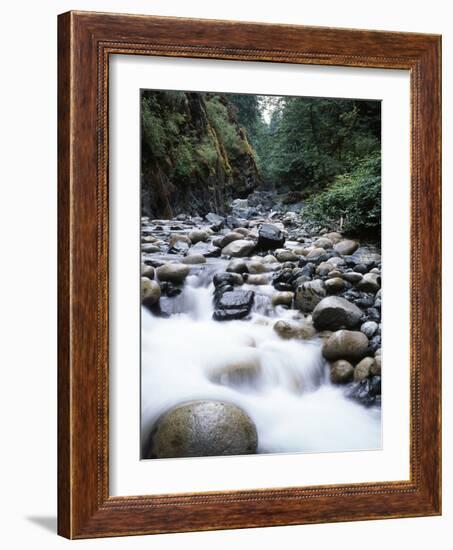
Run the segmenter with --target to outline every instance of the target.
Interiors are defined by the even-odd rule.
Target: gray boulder
[[[159,285],[157,282],[146,277],[141,277],[141,289],[142,303],[147,306],[152,306],[159,302],[161,295],[161,290]]]
[[[331,249],[333,245],[332,241],[328,238],[324,236],[319,238],[313,243],[314,247],[318,248]]]
[[[350,255],[352,254],[357,250],[359,246],[357,242],[352,240],[346,239],[341,241],[340,241],[333,246],[335,247],[333,247],[335,251],[342,255]]]
[[[324,357],[330,361],[334,361],[338,359],[345,359],[349,361],[356,362],[363,358],[367,352],[368,348],[368,339],[363,333],[359,331],[340,330],[333,333],[324,343],[322,350]]]
[[[348,361],[344,360],[338,360],[333,363],[331,367],[330,376],[331,382],[335,384],[345,384],[351,381],[353,377],[354,373],[354,369],[352,365]]]
[[[208,235],[207,231],[199,229],[193,229],[189,234],[190,241],[194,244],[205,241],[207,240],[209,235]]]
[[[362,280],[357,283],[357,288],[365,292],[369,292],[376,293],[380,289],[381,283],[381,278],[380,274],[374,273],[367,273],[363,276]]]
[[[180,284],[184,281],[190,270],[189,266],[179,263],[166,263],[156,269],[156,274],[160,281],[164,281],[171,282],[176,284]]]
[[[174,407],[160,417],[154,425],[151,433],[150,442],[145,458],[163,458],[192,457],[253,454],[257,452],[258,439],[255,425],[248,415],[241,409],[233,404],[220,401],[202,400],[190,402]]]
[[[374,358],[370,357],[365,357],[357,364],[354,370],[354,380],[359,381],[363,380],[369,377],[371,373],[371,370],[375,362]]]
[[[240,239],[232,242],[222,249],[222,255],[234,257],[244,257],[249,255],[255,247],[255,243],[251,240]]]
[[[262,224],[258,232],[258,241],[257,248],[264,251],[269,250],[274,250],[278,248],[282,248],[285,241],[285,237],[281,229],[274,225],[270,224]]]
[[[335,294],[344,290],[345,286],[345,283],[343,279],[339,277],[334,277],[325,281],[325,285],[326,289],[329,294]]]
[[[181,260],[183,264],[192,265],[201,264],[206,263],[206,259],[203,255],[199,254],[194,254],[185,257]]]
[[[273,294],[272,299],[271,301],[273,306],[281,305],[285,305],[286,306],[291,307],[293,301],[294,295],[294,293],[289,291],[280,291],[282,292],[277,292]]]
[[[286,339],[308,339],[313,338],[316,332],[313,326],[309,321],[305,321],[301,323],[285,321],[286,320],[279,320],[274,324],[273,329],[281,338]]]
[[[216,301],[216,308],[213,315],[213,319],[220,321],[239,319],[246,317],[250,313],[254,299],[254,291],[237,290],[233,290],[222,293]]]
[[[301,311],[306,312],[311,312],[321,301],[326,295],[326,290],[323,281],[319,279],[314,279],[316,280],[305,282],[297,287],[295,295],[295,307]]]
[[[354,328],[358,325],[363,314],[361,310],[354,304],[343,298],[335,296],[330,296],[321,300],[316,306],[313,312],[313,320],[315,327],[319,330],[336,330],[342,328]]]
[[[367,321],[361,325],[360,330],[370,339],[371,339],[378,329],[378,323],[374,321]]]

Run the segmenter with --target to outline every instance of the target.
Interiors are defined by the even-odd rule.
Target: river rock
[[[316,271],[316,273],[321,276],[325,276],[334,268],[334,264],[333,264],[329,262],[322,262],[317,266]]]
[[[182,255],[186,255],[189,249],[190,245],[186,242],[182,240],[177,240],[172,246],[168,248],[168,253],[171,254]]]
[[[282,338],[287,339],[309,339],[313,337],[317,333],[313,326],[311,322],[305,320],[303,323],[299,323],[292,321],[279,320],[274,324],[273,328],[276,333]]]
[[[279,262],[296,262],[300,259],[299,258],[293,251],[285,249],[278,249],[274,252],[275,256]]]
[[[248,272],[251,274],[261,274],[267,272],[267,268],[265,264],[263,262],[259,261],[251,261],[247,263]]]
[[[326,289],[323,281],[319,279],[316,279],[311,281],[305,282],[296,288],[295,297],[295,307],[301,311],[306,312],[311,312],[321,301],[326,295]]]
[[[141,245],[141,248],[142,252],[147,253],[155,253],[160,252],[160,247],[155,244],[151,243],[145,243]]]
[[[166,263],[156,269],[157,276],[160,281],[165,281],[177,284],[180,284],[184,281],[190,270],[189,266],[181,263]]]
[[[216,302],[216,309],[212,317],[216,320],[221,321],[239,319],[246,317],[250,313],[254,299],[254,291],[236,290],[231,290],[221,294]]]
[[[268,254],[262,258],[262,263],[265,264],[273,264],[278,262],[276,257],[273,255]]]
[[[225,219],[221,216],[217,214],[211,212],[206,215],[205,218],[217,232],[219,230],[224,227]]]
[[[325,286],[327,293],[331,294],[335,294],[344,290],[345,286],[345,283],[343,279],[339,277],[335,277],[329,279],[325,281]]]
[[[226,256],[237,257],[244,257],[249,255],[255,247],[255,242],[251,240],[247,240],[239,239],[241,240],[236,240],[232,242],[222,249],[222,255]]]
[[[157,420],[152,429],[149,447],[145,458],[162,458],[240,455],[256,453],[258,442],[256,427],[248,415],[241,409],[233,404],[221,401],[208,400],[187,402],[177,406],[165,413]]]
[[[248,272],[248,267],[247,263],[243,260],[239,259],[234,259],[229,262],[227,267],[226,270],[227,272],[231,272],[243,274]]]
[[[261,366],[259,357],[250,357],[236,362],[232,364],[212,371],[209,375],[210,380],[217,384],[235,387],[240,386],[256,386],[259,377],[261,373]]]
[[[336,330],[342,328],[355,328],[358,324],[363,314],[361,310],[354,304],[343,298],[335,296],[330,296],[321,300],[316,306],[313,312],[313,320],[315,327],[319,330]]]
[[[354,380],[359,381],[363,380],[369,377],[371,373],[371,370],[374,364],[374,358],[370,357],[365,357],[355,366],[354,373]]]
[[[330,378],[332,383],[337,384],[345,384],[351,381],[353,377],[354,373],[354,369],[352,365],[348,361],[344,360],[337,360],[332,364],[330,374]]]
[[[246,237],[250,234],[250,230],[244,227],[239,227],[235,229],[235,232],[239,233],[244,236]]]
[[[333,247],[333,245],[332,241],[328,238],[324,236],[317,239],[313,244],[314,247],[317,248],[329,249]]]
[[[269,279],[267,275],[263,274],[247,274],[246,277],[246,282],[247,284],[258,285],[265,285],[269,283]]]
[[[141,269],[141,273],[142,277],[146,277],[149,279],[154,279],[155,274],[155,270],[154,267],[144,264],[142,264]]]
[[[336,243],[333,248],[337,252],[342,255],[350,255],[354,253],[358,248],[359,246],[357,242],[352,240],[346,239]]]
[[[347,281],[354,284],[360,282],[364,276],[360,273],[356,272],[345,272],[347,273],[343,273],[342,277]]]
[[[341,234],[337,232],[331,232],[324,234],[324,237],[329,239],[333,244],[335,244],[341,241],[343,238]]]
[[[258,241],[257,248],[263,251],[270,250],[274,250],[278,248],[282,248],[285,241],[285,237],[281,229],[274,225],[265,223],[260,226],[258,233]]]
[[[364,265],[367,272],[370,267],[373,267],[381,262],[381,255],[375,252],[367,247],[360,247],[350,256],[349,261],[353,264],[360,264]],[[354,270],[358,271],[357,268]]]
[[[189,238],[192,243],[193,244],[197,244],[198,242],[202,242],[207,240],[208,239],[208,235],[207,231],[199,229],[193,229],[189,234]]]
[[[272,304],[274,307],[278,305],[284,305],[290,307],[291,307],[294,297],[294,293],[289,291],[283,291],[279,292],[276,292],[272,297]]]
[[[243,239],[244,237],[241,233],[237,232],[232,232],[228,233],[223,237],[219,243],[219,248],[224,248],[229,244],[234,241]]]
[[[142,303],[147,306],[152,306],[159,302],[161,295],[161,290],[159,285],[157,282],[146,277],[141,277],[141,287]]]
[[[340,267],[345,265],[345,262],[343,258],[338,256],[339,257],[334,256],[336,257],[330,257],[328,261],[329,263],[334,265],[336,267]]]
[[[340,330],[333,333],[324,344],[322,350],[324,357],[330,361],[334,361],[338,359],[345,359],[349,361],[356,362],[363,358],[367,352],[368,348],[368,339],[363,333],[359,331]]]
[[[240,274],[232,272],[221,272],[215,274],[213,278],[213,282],[215,287],[221,286],[225,284],[234,285],[243,285],[243,278]]]
[[[310,260],[316,260],[320,258],[321,256],[325,254],[325,252],[324,248],[312,248],[314,249],[310,250],[306,256],[307,259]]]
[[[188,244],[188,245],[192,244],[191,241],[187,235],[179,234],[175,233],[177,234],[172,234],[169,239],[169,246],[172,247],[178,242],[182,242]]]
[[[380,275],[375,273],[366,273],[363,277],[361,281],[357,283],[357,288],[365,292],[369,292],[376,293],[380,289],[381,279]]]
[[[380,348],[375,352],[374,363],[370,370],[372,375],[376,375],[381,376],[381,359],[382,361],[381,352],[381,348]]]
[[[378,323],[374,321],[367,321],[361,325],[360,329],[367,337],[367,338],[371,339],[378,329]]]
[[[214,257],[219,257],[221,254],[221,250],[210,242],[199,241],[199,242],[192,246],[189,250],[187,255],[202,255],[207,258]]]
[[[194,255],[189,255],[183,258],[181,261],[184,264],[191,265],[202,264],[206,263],[206,258],[202,255],[196,254],[192,254]]]

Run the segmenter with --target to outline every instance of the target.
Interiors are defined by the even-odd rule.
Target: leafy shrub
[[[193,151],[194,147],[189,138],[185,136],[180,136],[180,140],[175,150],[174,157],[174,174],[179,177],[185,178],[191,175],[195,168],[194,163],[193,155]]]
[[[381,227],[381,192],[380,155],[375,155],[359,162],[356,169],[349,173],[335,178],[333,184],[324,191],[311,197],[308,201],[303,213],[307,220],[317,224],[333,227],[337,227],[342,219],[344,231],[351,233],[368,233],[379,234]]]

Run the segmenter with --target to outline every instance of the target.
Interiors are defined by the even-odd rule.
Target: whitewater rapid
[[[269,302],[274,291],[272,286],[249,286],[257,293],[251,319],[223,322],[213,321],[213,296],[212,273],[219,268],[219,260],[213,260],[188,276],[181,294],[174,298],[167,298],[166,310],[170,317],[155,316],[142,307],[142,364],[141,404],[142,444],[146,444],[152,426],[159,416],[172,407],[188,401],[210,399],[227,401],[238,405],[252,418],[258,430],[258,453],[279,453],[345,451],[377,449],[381,447],[381,407],[366,407],[346,397],[342,387],[332,385],[328,377],[329,368],[321,353],[321,340],[285,340],[278,336],[271,326],[279,319],[290,319],[295,312],[282,307],[272,308]],[[215,374],[226,367],[243,363],[259,365],[259,374],[252,379],[233,383]]]

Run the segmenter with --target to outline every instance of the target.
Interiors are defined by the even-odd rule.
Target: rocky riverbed
[[[316,231],[306,225],[298,212],[273,211],[265,206],[252,206],[246,198],[233,201],[231,215],[223,216],[211,213],[203,217],[180,215],[170,221],[142,217],[142,458],[153,458],[281,452],[311,452],[380,448],[381,350],[381,256],[376,248],[325,228]]]

